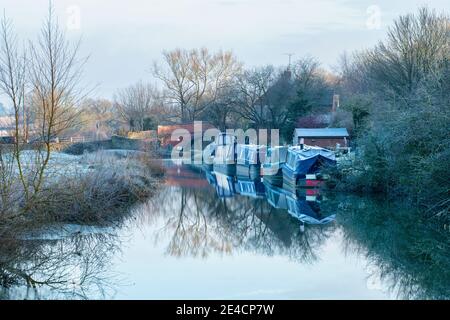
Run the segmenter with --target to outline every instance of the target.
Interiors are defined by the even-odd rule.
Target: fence
[[[99,140],[93,137],[79,136],[71,136],[73,137],[56,138],[55,141],[57,143],[76,143],[89,142],[93,142]]]

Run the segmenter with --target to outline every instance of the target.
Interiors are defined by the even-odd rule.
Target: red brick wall
[[[347,145],[344,138],[304,138],[304,142],[306,145],[317,146],[325,148],[333,149],[336,148],[336,144],[339,143],[341,147],[347,147]],[[347,141],[348,143],[348,138]]]

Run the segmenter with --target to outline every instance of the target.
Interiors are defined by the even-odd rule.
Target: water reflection
[[[155,222],[155,214],[164,220],[164,227],[159,230],[157,237],[163,234],[171,237],[166,253],[175,256],[206,257],[212,253],[229,254],[243,250],[255,252],[266,255],[286,255],[299,262],[310,263],[318,258],[317,252],[335,228],[333,224],[324,225],[334,220],[335,215],[326,215],[320,211],[319,198],[316,194],[300,197],[264,183],[260,179],[254,180],[186,167],[168,166],[167,174],[169,181],[179,180],[178,187],[172,187],[172,182],[141,210],[141,215],[146,216],[150,211]],[[190,181],[189,186],[183,184],[187,176]],[[205,186],[199,181],[207,181],[209,185]],[[316,226],[304,226],[308,224],[319,224]]]
[[[421,213],[399,205],[372,198],[328,195],[326,199],[314,189],[303,189],[295,194],[259,180],[250,180],[207,171],[196,171],[197,179],[207,181],[210,186],[200,188],[180,187],[161,193],[160,197],[149,202],[147,210],[158,213],[168,221],[161,233],[170,234],[172,239],[166,254],[180,256],[207,257],[210,253],[230,254],[236,251],[248,251],[266,255],[285,255],[299,263],[314,263],[320,256],[320,248],[333,233],[342,232],[344,240],[343,246],[346,254],[363,256],[366,260],[366,265],[371,277],[379,282],[376,286],[388,290],[394,297],[410,299],[423,298],[448,299],[450,295],[450,244],[448,230],[423,220]],[[176,206],[172,199],[182,199]]]
[[[61,298],[70,299],[105,298],[113,297],[116,278],[109,270],[111,256],[118,252],[120,240],[108,232],[83,233],[80,227],[78,231],[64,230],[69,236],[61,236],[50,231],[40,232],[24,239],[1,239],[0,244],[0,299],[57,299]],[[65,226],[69,229],[74,226]],[[59,232],[64,229],[58,228]]]
[[[190,258],[211,260],[215,257],[269,256],[286,257],[295,264],[295,271],[289,275],[294,281],[303,264],[315,268],[319,265],[334,275],[337,257],[344,255],[362,260],[364,272],[371,271],[367,290],[375,288],[400,298],[450,299],[450,242],[448,229],[443,226],[431,224],[420,213],[398,204],[391,204],[371,198],[361,198],[345,195],[322,195],[315,189],[303,189],[295,194],[257,179],[252,180],[169,163],[167,167],[166,182],[159,192],[144,204],[138,205],[122,223],[113,228],[70,226],[27,236],[20,240],[0,239],[0,299],[96,298],[113,298],[118,290],[130,290],[120,275],[113,273],[116,264],[135,244],[132,239],[142,229],[153,241],[152,245],[164,252],[164,267],[173,263],[182,264]],[[144,256],[139,250],[137,262],[147,268],[158,256]],[[144,282],[163,275],[144,272],[135,280]],[[123,260],[122,271],[137,270]],[[338,267],[354,270],[354,259],[348,267],[343,261]],[[351,283],[367,280],[358,278]],[[172,256],[178,258],[176,262],[171,261]],[[310,279],[320,283],[326,280]],[[214,270],[219,274],[224,270]]]
[[[340,196],[327,204],[327,206],[337,206],[339,210],[337,219],[344,231],[345,249],[349,252],[357,252],[365,257],[369,265],[376,266],[372,271],[372,276],[385,285],[392,294],[404,299],[450,299],[450,235],[447,226],[434,223],[426,219],[424,215],[415,208],[406,207],[400,203],[387,203],[382,199],[367,199],[350,196]]]

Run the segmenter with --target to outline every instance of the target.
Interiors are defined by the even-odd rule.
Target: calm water
[[[67,225],[64,231],[50,232],[25,239],[17,248],[2,249],[0,272],[11,277],[10,285],[2,289],[0,297],[17,299],[34,298],[199,299],[384,299],[407,298],[449,298],[449,238],[446,229],[424,227],[423,222],[411,218],[413,212],[371,199],[316,194],[312,192],[295,196],[283,190],[259,183],[234,179],[167,163],[167,178],[159,193],[146,203],[133,208],[131,216],[115,227],[104,228]],[[16,270],[44,283],[32,289],[14,283]]]

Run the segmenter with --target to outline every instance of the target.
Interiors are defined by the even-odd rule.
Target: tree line
[[[139,130],[152,129],[155,124],[186,123],[196,120],[206,121],[221,129],[238,127],[247,128],[282,128],[289,139],[298,117],[303,115],[316,105],[331,104],[333,89],[335,85],[335,78],[321,67],[318,61],[311,57],[301,58],[288,68],[277,68],[272,65],[250,68],[246,68],[231,51],[222,51],[212,52],[206,48],[189,50],[179,49],[163,52],[163,63],[153,63],[151,74],[161,87],[140,82],[123,89],[118,90],[113,103],[124,121],[130,125],[130,129]]]
[[[417,13],[404,15],[398,18],[389,29],[386,38],[373,48],[341,57],[340,89],[343,99],[343,108],[351,113],[355,128],[354,135],[358,153],[357,160],[352,165],[352,174],[342,176],[344,188],[362,191],[379,192],[401,199],[423,208],[429,217],[448,219],[450,182],[449,158],[450,152],[450,40],[450,15],[422,7]]]
[[[340,94],[342,106],[327,125],[352,128],[352,143],[357,153],[357,160],[352,164],[351,173],[340,180],[348,188],[406,196],[421,204],[433,203],[439,210],[431,210],[437,215],[447,215],[448,211],[449,152],[449,16],[427,8],[399,17],[388,30],[386,38],[371,49],[341,55],[335,72],[325,71],[314,57],[302,57],[287,68],[278,68],[271,65],[248,68],[230,51],[211,51],[206,48],[188,50],[180,48],[163,52],[162,61],[153,63],[148,82],[141,81],[116,91],[113,99],[89,99],[89,92],[79,86],[86,59],[78,55],[80,43],[70,44],[65,38],[51,9],[36,41],[19,46],[11,21],[4,17],[0,29],[0,89],[9,99],[15,119],[15,154],[20,173],[20,143],[39,141],[41,151],[36,161],[37,172],[30,181],[22,178],[26,193],[40,188],[43,172],[48,162],[51,142],[57,136],[86,129],[104,135],[130,130],[137,131],[155,129],[158,124],[171,124],[202,120],[207,121],[221,129],[230,127],[280,129],[284,141],[290,141],[293,129],[299,124],[299,119],[315,112],[324,106],[330,107],[333,94]]]

